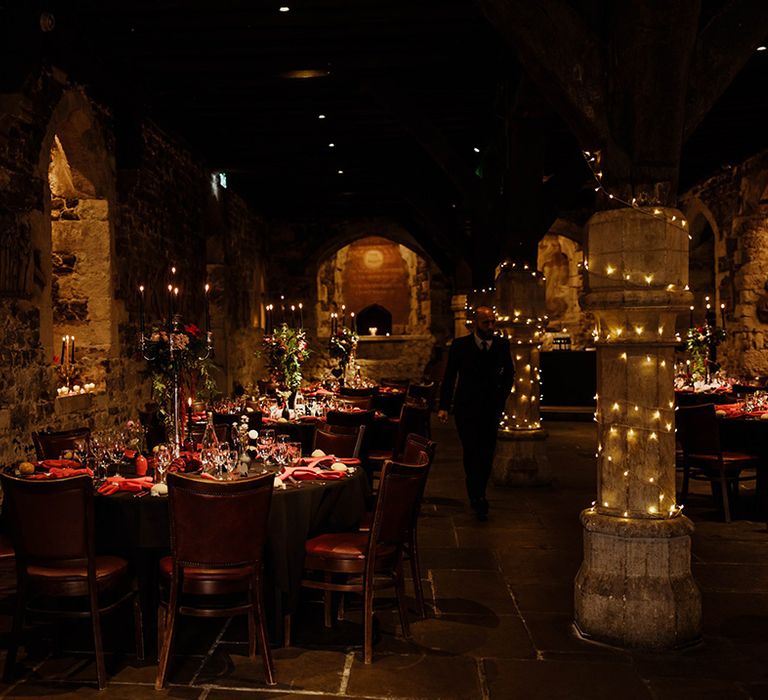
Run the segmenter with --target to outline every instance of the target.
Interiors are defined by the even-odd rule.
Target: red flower
[[[201,329],[194,324],[185,325],[185,331],[189,334],[195,337],[199,337],[201,334]]]

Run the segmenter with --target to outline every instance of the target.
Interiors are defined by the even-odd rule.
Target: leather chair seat
[[[307,541],[305,548],[307,556],[335,559],[364,559],[368,549],[368,535],[364,533],[330,533],[317,536]]]
[[[755,455],[746,453],[734,452],[722,452],[723,467],[727,469],[734,469],[739,470],[744,467],[747,462],[751,464],[755,462]],[[718,463],[718,455],[708,454],[699,454],[693,453],[688,456],[690,462],[702,464],[711,464],[715,467]]]
[[[247,589],[253,576],[253,569],[250,567],[210,568],[183,567],[183,592],[189,594],[212,595],[221,595],[243,591]],[[170,555],[161,559],[159,563],[160,575],[169,582],[171,578],[173,567],[173,559]]]
[[[10,541],[5,533],[0,533],[0,560],[10,559],[15,557],[15,552],[12,545]]]
[[[86,566],[70,567],[36,566],[32,565],[27,567],[30,582],[33,586],[37,585],[47,591],[55,589],[58,595],[84,596],[88,594],[87,570]],[[121,582],[128,573],[128,562],[120,557],[104,555],[95,557],[95,563],[96,583],[98,591],[104,591]]]

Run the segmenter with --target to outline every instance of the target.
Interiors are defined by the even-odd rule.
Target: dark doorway
[[[391,334],[392,330],[392,314],[385,308],[378,304],[373,304],[366,307],[358,314],[357,319],[356,328],[358,335],[370,335],[374,334],[371,329],[375,329],[375,335],[384,335]]]

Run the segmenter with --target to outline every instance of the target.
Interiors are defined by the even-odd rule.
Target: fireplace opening
[[[379,335],[384,336],[392,333],[392,314],[384,307],[378,304],[371,304],[360,311],[356,318],[356,330],[359,335]]]

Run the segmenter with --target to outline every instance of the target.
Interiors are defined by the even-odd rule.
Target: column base
[[[661,520],[624,518],[602,515],[590,509],[582,512],[581,521],[584,527],[584,559],[575,581],[575,626],[585,638],[628,649],[662,650],[687,646],[699,640],[701,631],[701,597],[690,569],[690,535],[694,529],[692,523],[685,517]]]
[[[492,481],[495,485],[516,487],[548,485],[552,480],[545,443],[548,434],[546,430],[539,428],[537,429],[511,429],[498,432],[497,442],[492,474]]]

